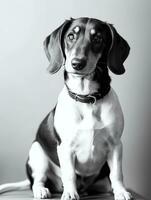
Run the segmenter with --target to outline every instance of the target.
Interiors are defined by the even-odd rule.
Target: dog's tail
[[[30,188],[30,182],[27,178],[26,180],[18,182],[10,183],[8,183],[0,185],[0,193],[9,192],[7,191],[12,191],[17,190],[15,191],[21,190],[25,190]]]

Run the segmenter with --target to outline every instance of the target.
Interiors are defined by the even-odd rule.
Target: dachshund
[[[113,192],[115,200],[129,200],[133,197],[126,189],[123,182],[122,163],[122,145],[121,138],[124,126],[124,119],[122,110],[116,93],[111,86],[111,79],[109,75],[109,70],[115,74],[120,75],[126,72],[123,64],[129,54],[130,48],[126,40],[121,37],[112,24],[95,19],[86,17],[82,18],[66,20],[62,25],[45,38],[44,45],[45,52],[49,62],[48,70],[51,75],[63,68],[64,72],[64,87],[59,95],[57,103],[55,107],[45,118],[40,125],[33,143],[30,149],[26,165],[28,179],[22,182],[18,183],[7,184],[0,186],[0,192],[10,189],[22,189],[30,186],[33,192],[34,198],[50,198],[52,193],[62,193],[61,200],[79,200],[79,196],[95,194],[103,192]]]

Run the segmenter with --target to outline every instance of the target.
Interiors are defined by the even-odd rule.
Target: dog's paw
[[[80,199],[78,193],[74,190],[72,191],[64,191],[61,197],[61,200],[79,200]]]
[[[131,194],[132,193],[127,192],[129,191],[123,190],[121,191],[115,192],[114,195],[114,199],[117,200],[132,200],[133,198]]]
[[[33,192],[34,198],[41,199],[46,199],[51,197],[51,194],[48,188],[41,186],[34,186],[33,188]]]

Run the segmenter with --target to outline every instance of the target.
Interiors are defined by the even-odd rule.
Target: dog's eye
[[[70,41],[73,41],[75,39],[75,35],[73,33],[69,33],[68,36],[67,36]]]

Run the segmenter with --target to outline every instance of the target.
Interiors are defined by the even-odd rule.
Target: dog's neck
[[[70,91],[71,91],[77,94],[82,95],[87,95],[92,94],[96,92],[98,92],[99,87],[98,83],[94,80],[94,76],[95,72],[93,72],[87,75],[82,76],[77,74],[71,73],[69,73],[65,71],[64,74],[65,79],[65,83]]]
[[[68,89],[73,92],[79,95],[90,95],[98,92],[103,96],[104,96],[109,92],[110,88],[110,83],[111,81],[110,76],[109,76],[107,67],[106,66],[101,68],[99,67],[97,67],[95,71],[91,73],[84,76],[77,75],[72,73],[68,73],[67,71],[64,71],[64,75],[65,83]]]

